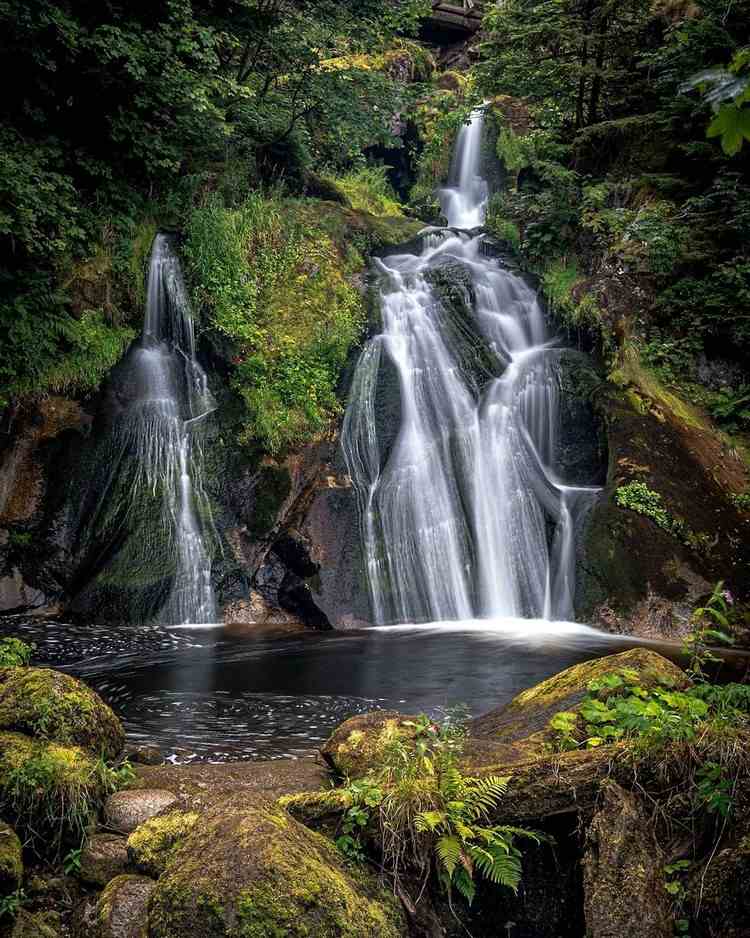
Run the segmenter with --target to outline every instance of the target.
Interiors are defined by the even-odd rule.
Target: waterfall
[[[210,507],[203,489],[203,451],[200,435],[201,426],[215,407],[205,373],[196,359],[193,320],[179,261],[168,235],[158,234],[154,241],[150,261],[143,332],[110,378],[109,396],[114,402],[114,417],[97,460],[101,469],[94,485],[95,505],[85,507],[88,514],[82,534],[90,553],[101,552],[104,558],[89,589],[112,596],[120,614],[125,601],[119,597],[127,593],[127,618],[176,624],[216,622],[217,612],[211,579],[211,560],[208,539],[213,530]]]
[[[377,624],[509,616],[567,620],[573,618],[577,526],[599,489],[563,478],[557,464],[560,394],[560,348],[548,331],[543,311],[532,288],[483,250],[484,234],[477,230],[484,220],[489,187],[480,174],[483,113],[479,108],[458,134],[448,185],[439,194],[450,228],[423,231],[421,254],[394,254],[374,262],[380,285],[382,332],[367,342],[359,361],[344,422],[341,445],[359,501],[364,556],[374,618]],[[447,269],[463,272],[471,295],[472,328],[484,346],[492,374],[482,383],[468,370],[435,284],[435,273]],[[397,371],[401,422],[389,447],[376,430],[377,393],[384,362]]]

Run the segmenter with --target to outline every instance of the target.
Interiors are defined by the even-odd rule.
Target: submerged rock
[[[177,805],[179,800],[176,795],[169,791],[158,789],[138,789],[117,792],[109,797],[105,805],[105,817],[107,825],[117,831],[124,833],[131,833],[143,823]]]
[[[378,886],[373,876],[363,871],[347,870],[332,843],[304,827],[280,809],[240,808],[231,801],[218,805],[197,823],[156,886],[150,905],[149,938],[184,938],[189,935],[213,938],[235,935],[250,938],[397,938],[406,934],[406,927],[400,907],[391,893]]]
[[[149,933],[148,920],[148,904],[156,884],[150,878],[134,875],[120,875],[111,881],[99,898],[93,917],[94,921],[91,938],[148,938]],[[185,936],[190,934],[199,935],[198,931],[185,931]]]
[[[21,842],[13,828],[0,821],[0,896],[4,896],[14,892],[19,889],[23,878],[23,867]]]
[[[0,730],[12,730],[66,745],[70,744],[79,746],[98,756],[109,758],[116,756],[124,746],[124,731],[118,718],[99,696],[79,680],[54,670],[38,668],[2,668],[0,672]]]
[[[104,886],[117,876],[125,872],[128,864],[128,852],[125,838],[115,834],[103,833],[98,833],[88,838],[81,852],[79,876],[81,880],[93,885]]]
[[[614,783],[602,784],[601,805],[587,830],[584,860],[584,906],[588,938],[672,938],[674,927],[670,897],[666,890],[663,869],[664,857],[654,838],[653,831],[634,795],[625,791]]]

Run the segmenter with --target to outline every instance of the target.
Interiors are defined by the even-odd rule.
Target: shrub
[[[7,638],[0,638],[0,668],[7,667],[18,667],[27,666],[31,659],[33,648],[24,642],[16,638],[5,637]]]

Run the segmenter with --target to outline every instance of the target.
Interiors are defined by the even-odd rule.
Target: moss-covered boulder
[[[20,733],[0,732],[0,817],[11,819],[23,836],[28,838],[38,852],[48,854],[57,852],[63,843],[78,844],[87,828],[97,814],[106,793],[108,780],[100,762],[83,748],[33,739]]]
[[[79,878],[86,883],[103,887],[107,885],[113,878],[125,872],[128,864],[128,857],[127,844],[125,838],[116,834],[104,833],[98,833],[88,838],[81,852],[80,861]]]
[[[413,722],[415,718],[393,711],[376,711],[349,718],[336,729],[320,750],[322,756],[333,771],[339,775],[354,778],[365,776],[369,769],[378,765],[385,749],[396,736],[405,739],[413,738],[414,734]]]
[[[14,892],[19,889],[23,878],[23,871],[22,848],[20,840],[14,830],[7,824],[0,822],[0,896],[4,896]]]
[[[622,653],[588,661],[575,665],[520,693],[509,704],[473,720],[470,726],[472,738],[491,738],[494,742],[512,747],[508,754],[509,761],[529,760],[549,753],[556,734],[548,725],[553,716],[560,711],[575,711],[587,694],[587,686],[591,681],[627,668],[637,672],[641,686],[648,688],[662,682],[681,689],[690,682],[684,671],[672,662],[655,652],[645,648],[635,648]]]
[[[34,668],[2,668],[0,672],[0,730],[12,730],[66,745],[80,746],[95,754],[110,758],[116,756],[124,746],[124,731],[118,718],[97,694],[77,679],[50,669]]]
[[[173,811],[168,814],[148,820],[134,831],[127,839],[127,853],[130,861],[139,872],[158,878],[164,871],[180,844],[193,828],[198,819],[198,814],[194,812]]]
[[[203,938],[344,938],[395,938],[406,934],[406,924],[397,901],[365,871],[346,871],[340,856],[331,842],[301,825],[280,809],[241,808],[226,800],[200,819],[175,855],[157,885],[150,904],[149,938],[183,938],[187,935],[199,935]]]
[[[146,877],[124,874],[117,877],[110,882],[100,896],[93,916],[93,926],[89,933],[92,938],[148,938],[149,933],[148,920],[148,904],[155,887],[154,881]],[[192,930],[184,931],[184,936],[202,934],[198,929]]]

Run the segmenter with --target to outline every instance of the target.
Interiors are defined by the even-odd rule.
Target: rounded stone
[[[19,890],[23,877],[22,846],[19,838],[13,829],[7,824],[0,822],[0,896],[4,896]]]
[[[110,796],[105,803],[105,820],[108,827],[116,831],[129,834],[149,819],[177,806],[179,801],[176,795],[172,792],[160,789],[133,789],[118,792]]]
[[[118,876],[109,883],[99,898],[94,914],[94,926],[91,938],[148,938],[148,906],[150,897],[156,885],[154,881],[147,877],[126,874]]]
[[[116,834],[100,833],[94,835],[88,839],[81,853],[79,876],[84,882],[94,885],[105,886],[115,877],[125,872],[128,862],[127,844],[125,838]]]
[[[0,673],[0,729],[24,733],[29,736],[62,744],[79,746],[98,757],[113,758],[122,750],[125,740],[123,727],[116,715],[98,695],[79,680],[54,670],[41,668],[1,668]]]

